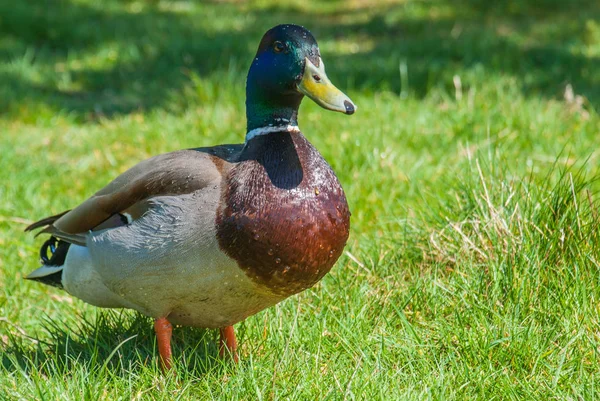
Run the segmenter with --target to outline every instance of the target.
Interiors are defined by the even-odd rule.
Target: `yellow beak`
[[[323,61],[319,58],[319,67],[315,66],[308,58],[305,58],[305,65],[303,77],[301,81],[298,85],[298,90],[324,108],[329,110],[341,112],[350,115],[354,113],[357,108],[353,102],[342,92],[331,83],[325,72]]]

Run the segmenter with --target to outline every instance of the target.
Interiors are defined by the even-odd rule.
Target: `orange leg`
[[[170,322],[165,318],[158,318],[155,322],[154,327],[157,338],[158,347],[160,358],[161,367],[164,373],[170,370],[172,365],[171,356],[171,346],[172,326]]]
[[[227,326],[220,329],[220,342],[219,353],[220,357],[224,358],[229,353],[232,357],[234,362],[238,362],[237,346],[235,334],[233,326]]]

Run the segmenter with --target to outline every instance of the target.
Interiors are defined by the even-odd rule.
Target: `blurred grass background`
[[[66,0],[14,2],[0,0],[0,347],[0,397],[15,399],[590,399],[599,398],[600,292],[597,194],[600,82],[600,3],[582,0],[507,0],[495,3],[482,0],[226,1],[120,1]],[[245,132],[244,93],[245,75],[263,32],[279,23],[304,24],[318,39],[329,77],[356,102],[360,110],[351,117],[330,113],[305,100],[300,113],[300,127],[333,166],[345,188],[353,215],[348,250],[320,285],[238,325],[243,363],[234,368],[216,359],[215,333],[187,328],[175,330],[174,349],[179,377],[162,379],[156,368],[154,338],[150,321],[131,312],[98,311],[57,290],[21,279],[36,266],[39,241],[21,232],[27,222],[73,207],[127,168],[152,155],[176,149],[242,141]]]

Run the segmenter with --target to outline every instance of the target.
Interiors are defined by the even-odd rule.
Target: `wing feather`
[[[203,188],[208,185],[220,182],[223,171],[224,161],[213,152],[202,149],[197,150],[184,150],[160,155],[143,161],[122,174],[94,195],[72,210],[45,218],[27,227],[26,231],[46,227],[39,233],[50,234],[69,242],[85,245],[85,234],[97,227],[108,228],[119,225],[120,220],[111,217],[132,210],[139,216],[143,211],[147,200],[156,196],[187,194]]]

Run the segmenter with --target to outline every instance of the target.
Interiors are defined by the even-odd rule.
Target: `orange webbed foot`
[[[222,359],[227,355],[230,355],[236,364],[239,360],[237,352],[237,346],[235,334],[233,326],[227,326],[220,329],[220,339],[219,354]]]
[[[165,318],[158,318],[155,322],[154,327],[157,338],[158,348],[159,352],[160,364],[162,371],[166,373],[171,369],[172,365],[171,339],[172,333],[172,324]]]

